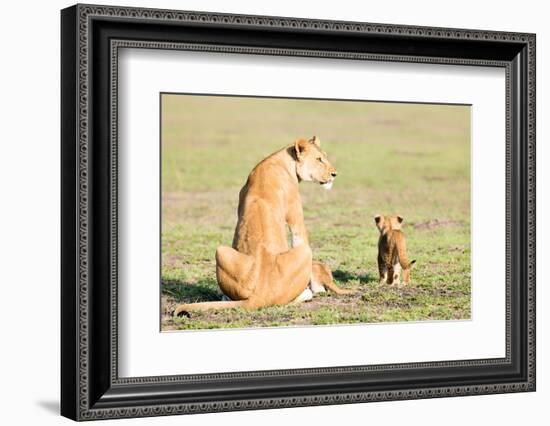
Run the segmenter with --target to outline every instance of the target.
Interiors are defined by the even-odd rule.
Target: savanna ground
[[[322,101],[169,95],[162,95],[162,221],[161,322],[163,330],[226,328],[464,319],[470,318],[470,108],[465,106]],[[191,318],[173,318],[170,313],[178,303],[220,300],[222,295],[216,283],[214,254],[218,245],[231,245],[237,217],[238,194],[252,168],[266,156],[293,142],[296,137],[318,135],[339,176],[330,192],[311,182],[300,183],[305,218],[315,258],[331,266],[337,285],[357,291],[355,295],[337,296],[331,293],[316,295],[312,301],[298,305],[266,308],[252,312],[237,309],[193,314]],[[409,258],[417,260],[410,285],[405,287],[379,286],[376,258],[378,233],[372,217],[377,213],[401,213],[405,218],[403,229],[407,237]]]

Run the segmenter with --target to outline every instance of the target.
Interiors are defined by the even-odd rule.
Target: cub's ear
[[[402,223],[404,219],[402,215],[398,215],[396,216],[399,223]]]
[[[385,226],[385,223],[384,216],[377,214],[374,218],[376,225],[376,226],[380,232],[382,232]]]
[[[314,136],[308,141],[311,143],[315,145],[319,148],[320,148],[321,143],[319,138],[315,136]]]
[[[413,266],[416,262],[416,260],[412,260],[409,265],[409,268]]]
[[[297,158],[301,160],[302,156],[307,149],[308,147],[308,142],[305,138],[300,138],[295,141],[295,150]]]

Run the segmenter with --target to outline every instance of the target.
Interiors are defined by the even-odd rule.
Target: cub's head
[[[336,170],[327,159],[327,154],[320,149],[320,139],[315,136],[308,140],[303,138],[297,139],[294,147],[296,159],[296,166],[297,174],[300,180],[317,182],[327,189],[331,189],[332,185],[337,174]]]
[[[377,214],[374,218],[376,225],[379,230],[381,234],[385,234],[390,230],[401,230],[401,225],[403,221],[403,216],[400,215],[384,216]]]

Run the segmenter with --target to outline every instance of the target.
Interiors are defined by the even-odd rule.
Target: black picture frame
[[[61,414],[75,420],[83,420],[286,407],[528,391],[535,389],[535,34],[255,16],[88,5],[76,5],[61,11],[61,98],[62,102],[61,135],[62,249],[61,282]],[[328,366],[324,368],[178,376],[119,378],[117,371],[117,160],[116,131],[117,49],[124,46],[164,49],[189,49],[272,55],[291,55],[362,60],[379,60],[502,67],[506,69],[506,230],[506,337],[505,358],[368,366]]]

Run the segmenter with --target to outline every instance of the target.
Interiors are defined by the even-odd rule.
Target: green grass
[[[470,111],[466,106],[314,101],[163,95],[162,105],[162,330],[301,325],[370,322],[469,319],[470,314]],[[169,314],[178,303],[221,299],[221,293],[216,283],[214,252],[219,245],[231,245],[235,225],[239,191],[252,168],[267,155],[293,142],[296,137],[318,135],[324,148],[339,174],[332,191],[326,191],[312,183],[301,183],[304,213],[315,258],[329,264],[339,286],[356,290],[353,296],[318,295],[310,302],[299,305],[267,308],[252,312],[241,310],[196,313],[190,318],[172,318]],[[378,234],[373,219],[375,213],[398,213],[405,217],[404,230],[407,237],[409,257],[417,260],[412,276],[412,286],[404,288],[378,286],[376,259]]]

